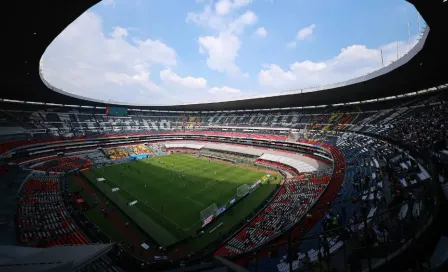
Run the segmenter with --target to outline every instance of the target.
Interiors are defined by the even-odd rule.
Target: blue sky
[[[231,0],[104,0],[85,13],[63,31],[47,49],[43,57],[43,73],[46,79],[56,87],[75,94],[99,99],[142,104],[165,105],[227,100],[242,97],[268,94],[344,81],[381,68],[381,49],[385,65],[396,59],[398,46],[399,56],[404,54],[417,42],[419,31],[417,12],[413,6],[402,0]],[[411,42],[408,41],[407,24],[410,24]],[[424,22],[420,19],[422,29]]]

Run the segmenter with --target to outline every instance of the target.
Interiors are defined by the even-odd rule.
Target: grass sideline
[[[266,175],[266,171],[249,169],[245,167],[183,155],[168,155],[170,156],[155,157],[124,164],[108,166],[83,172],[83,175],[138,225],[144,230],[159,244],[165,247],[192,236],[201,228],[202,223],[199,219],[199,215],[202,210],[214,203],[220,206],[229,202],[236,194],[236,188],[243,184],[252,184]],[[280,179],[277,175],[276,178],[272,177],[269,183],[263,185],[251,194],[237,203],[236,208],[225,213],[215,222],[211,223],[208,230],[221,222],[225,223],[217,231],[200,237],[190,243],[193,247],[201,248],[219,238],[254,211],[272,192]],[[127,203],[134,200],[139,202],[134,206],[130,208]],[[96,182],[98,177],[106,178],[106,183]],[[112,193],[111,188],[119,187],[120,191]]]
[[[127,244],[133,244],[135,241],[125,233],[121,232],[109,218],[105,218],[102,214],[101,208],[106,207],[113,210],[116,215],[123,223],[127,221],[130,222],[129,229],[137,237],[141,240],[149,241],[154,244],[155,244],[148,234],[135,225],[131,219],[126,215],[113,203],[97,188],[81,176],[70,175],[68,178],[69,192],[79,192],[79,189],[85,187],[78,184],[79,180],[77,179],[82,179],[82,181],[87,186],[91,188],[96,197],[91,194],[84,191],[81,192],[81,196],[86,203],[88,204],[89,208],[85,213],[86,217],[100,229],[105,234],[113,241],[120,242]],[[97,199],[100,205],[97,205],[95,199]],[[108,205],[104,204],[109,201]]]

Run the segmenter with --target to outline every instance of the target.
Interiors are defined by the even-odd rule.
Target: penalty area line
[[[184,231],[187,232],[187,230],[186,230],[179,225],[175,222],[169,218],[167,217],[162,213],[158,211],[154,208],[144,202],[143,202],[138,198],[134,195],[129,192],[126,192],[135,198],[141,203],[153,210],[157,213],[162,216],[173,224],[175,225]]]
[[[187,232],[191,227],[189,229],[185,229],[183,228],[175,222],[174,221],[167,217],[162,213],[158,211],[154,208],[142,201],[137,197],[124,188],[119,188],[122,190],[126,193],[132,196],[141,203],[153,210],[157,213],[162,216],[170,222],[175,225],[181,229],[185,232]],[[108,179],[105,179],[110,181],[110,182],[115,184],[115,182],[114,182],[105,175],[104,176]],[[197,224],[196,222],[195,225]],[[147,216],[149,216],[148,214]],[[162,225],[161,227],[163,227]],[[116,185],[117,187],[117,184]]]
[[[205,187],[196,192],[189,196],[190,199],[191,197],[200,193],[208,189],[209,183],[212,189],[214,186],[215,185],[219,183],[220,182],[224,181],[228,179],[228,177],[226,177],[226,178],[213,181],[210,181],[205,184]]]
[[[204,205],[204,204],[193,199],[189,197],[187,198],[185,198],[192,201],[204,207],[206,207],[206,205]]]
[[[188,231],[198,224],[202,222],[200,221],[197,222],[190,226],[186,229]]]

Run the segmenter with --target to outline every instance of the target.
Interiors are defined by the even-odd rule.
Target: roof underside
[[[0,263],[0,271],[48,271],[52,269],[51,271],[70,271],[74,268],[80,267],[86,264],[92,260],[104,254],[110,250],[113,244],[92,244],[90,245],[81,245],[59,246],[48,248],[31,248],[15,246],[0,246],[0,253],[3,257]],[[68,270],[62,268],[70,268]]]
[[[448,63],[448,52],[445,40],[448,35],[445,16],[448,12],[448,4],[440,0],[427,1],[423,0],[407,0],[415,5],[430,28],[430,32],[422,49],[407,63],[383,75],[362,82],[341,87],[306,93],[285,95],[263,98],[256,98],[236,101],[170,106],[131,106],[135,108],[165,110],[187,110],[191,111],[253,109],[297,107],[345,103],[392,96],[421,90],[448,83],[448,77],[445,70]],[[24,33],[23,41],[24,51],[16,54],[23,55],[25,65],[18,64],[18,59],[12,57],[9,64],[3,65],[8,69],[15,68],[12,75],[7,78],[7,88],[2,88],[0,98],[13,100],[30,101],[72,105],[105,106],[107,102],[100,102],[78,98],[51,90],[42,82],[39,72],[39,64],[41,57],[48,46],[62,31],[66,27],[84,12],[100,1],[96,0],[75,1],[37,0],[28,2],[16,10],[16,14],[11,17],[11,10],[3,9],[7,18],[13,18],[18,24],[9,24],[5,27],[13,28],[22,25],[25,29],[19,32],[12,28],[6,33]],[[16,44],[10,39],[11,52],[15,52]]]

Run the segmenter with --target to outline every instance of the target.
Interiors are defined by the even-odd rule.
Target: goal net
[[[215,216],[217,213],[218,209],[216,203],[214,203],[207,208],[200,212],[200,220],[203,222],[212,216]]]
[[[237,195],[238,197],[242,197],[249,193],[249,186],[246,184],[245,184],[241,185],[241,186],[237,188]]]

